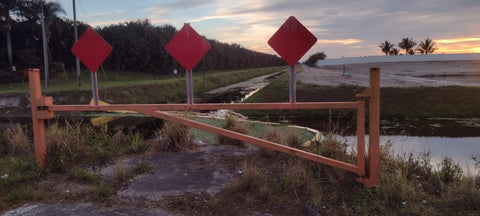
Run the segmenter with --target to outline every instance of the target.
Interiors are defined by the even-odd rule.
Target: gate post
[[[380,131],[380,67],[371,67],[370,70],[370,85],[368,90],[369,97],[368,101],[369,107],[369,139],[368,162],[368,178],[363,178],[359,180],[368,187],[372,186],[377,185],[379,181],[378,176],[379,155]]]
[[[43,108],[52,105],[52,97],[44,97],[41,95],[40,74],[39,69],[28,69],[30,96],[31,107],[32,117],[33,135],[35,147],[35,156],[38,166],[42,169],[46,167],[46,147],[45,130],[44,119],[53,118],[53,112],[47,110]]]

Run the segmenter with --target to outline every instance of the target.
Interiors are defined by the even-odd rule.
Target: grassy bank
[[[185,79],[182,75],[162,76],[158,76],[154,78],[151,74],[147,74],[126,72],[110,72],[105,75],[99,72],[98,77],[100,99],[109,103],[127,103],[131,104],[138,103],[178,103],[186,101],[186,83]],[[195,102],[201,102],[207,91],[213,89],[250,79],[259,76],[281,71],[285,67],[271,67],[267,68],[262,68],[228,71],[204,72],[193,73],[193,85]],[[75,77],[69,77],[67,81],[63,78],[51,79],[49,88],[42,88],[43,95],[52,96],[55,104],[88,104],[91,99],[91,84],[89,80],[90,75],[87,73],[82,75],[82,86],[78,88]],[[5,84],[0,84],[0,97],[18,99],[20,106],[12,107],[1,107],[0,111],[11,116],[29,114],[29,95],[28,82],[23,83]],[[69,74],[69,76],[74,76],[74,74]]]
[[[394,118],[402,119],[409,118],[432,118],[436,117],[445,118],[461,118],[480,117],[480,88],[472,87],[447,86],[445,87],[420,87],[398,88],[389,87],[381,88],[381,118],[385,119]],[[336,87],[312,85],[299,82],[297,85],[297,102],[304,102],[311,101],[315,102],[356,101],[355,95],[363,91],[366,87],[350,86],[342,86]],[[280,76],[270,84],[245,101],[246,102],[287,102],[289,97],[288,92],[288,73]],[[269,113],[256,111],[245,114],[261,116],[272,115],[295,115],[301,117],[327,117],[328,111],[288,112],[275,112]]]
[[[119,71],[107,71],[103,72],[99,70],[97,74],[100,92],[103,88],[122,87],[159,85],[176,81],[181,81],[185,82],[185,74],[181,72],[176,75],[156,75],[137,72]],[[194,82],[194,90],[201,90],[208,89],[237,82],[235,79],[239,79],[251,78],[285,69],[285,67],[281,66],[279,67],[273,67],[223,71],[211,71],[193,72]],[[48,88],[44,88],[44,83],[42,80],[42,93],[76,90],[77,91],[87,91],[91,90],[91,75],[89,71],[81,71],[81,86],[77,86],[76,74],[70,72],[63,76],[50,78]],[[20,93],[28,93],[28,77],[25,77],[24,82],[20,83],[0,84],[0,95]],[[204,86],[202,82],[206,82]]]

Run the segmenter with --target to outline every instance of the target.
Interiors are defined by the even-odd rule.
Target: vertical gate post
[[[53,118],[53,112],[42,108],[44,107],[52,105],[52,97],[43,97],[41,94],[40,73],[39,69],[28,69],[29,80],[30,96],[32,117],[33,135],[35,147],[35,156],[38,166],[42,169],[46,167],[46,147],[45,130],[44,119]]]
[[[368,178],[361,180],[367,186],[372,186],[377,185],[379,181],[378,176],[379,155],[380,131],[380,67],[371,67],[370,70],[370,82],[369,113],[369,148],[368,152],[369,168]]]
[[[35,156],[37,163],[38,167],[44,168],[45,166],[46,149],[45,134],[44,120],[38,118],[37,107],[37,100],[41,98],[41,89],[39,73],[40,73],[39,69],[28,69],[29,80],[30,96],[32,117],[33,135],[35,147]]]

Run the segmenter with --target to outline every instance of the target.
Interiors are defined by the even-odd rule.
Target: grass
[[[186,102],[186,83],[185,79],[182,75],[158,76],[154,79],[153,75],[148,74],[125,72],[112,72],[116,76],[112,79],[108,73],[106,79],[101,72],[98,74],[99,82],[99,98],[103,101],[115,104],[147,104],[182,103]],[[201,103],[203,99],[209,96],[206,92],[209,90],[246,80],[259,76],[273,73],[284,69],[284,67],[270,67],[266,68],[258,68],[241,70],[206,72],[194,72],[193,85],[194,95],[196,103]],[[49,88],[45,88],[42,83],[42,93],[46,96],[52,96],[55,104],[88,104],[91,99],[91,85],[89,80],[90,74],[81,75],[86,80],[81,87],[76,86],[76,78],[68,79],[52,79]],[[19,105],[15,107],[0,107],[0,117],[7,118],[17,117],[21,116],[26,117],[30,117],[30,108],[28,82],[23,83],[0,84],[0,97],[5,98],[13,98],[19,101]],[[75,74],[69,74],[70,77]]]
[[[99,90],[117,87],[148,86],[153,85],[161,85],[182,80],[184,86],[185,80],[185,75],[181,73],[177,75],[156,75],[136,72],[120,71],[108,71],[104,73],[100,72],[97,72]],[[232,83],[232,80],[249,76],[253,77],[271,73],[284,69],[286,67],[269,67],[267,68],[260,68],[236,70],[224,71],[218,71],[196,72],[193,73],[194,83],[194,87],[196,91],[205,89],[209,89],[217,85],[224,86]],[[77,86],[76,74],[72,72],[67,73],[67,78],[51,78],[49,81],[49,87],[45,88],[44,82],[42,80],[42,92],[49,93],[68,90],[83,91],[91,91],[91,73],[88,71],[81,71],[81,86]],[[28,78],[26,78],[24,82],[18,83],[0,84],[0,95],[3,94],[28,93]]]
[[[431,167],[429,154],[419,155],[393,155],[388,144],[382,148],[380,164],[380,183],[377,187],[367,188],[355,181],[355,175],[341,170],[282,154],[265,155],[261,149],[255,154],[246,156],[242,159],[243,163],[241,167],[243,174],[240,179],[234,181],[217,194],[199,193],[190,193],[168,196],[162,201],[167,209],[172,212],[189,215],[193,212],[198,215],[225,215],[234,212],[239,215],[403,215],[476,215],[480,209],[480,176],[467,176],[462,174],[462,170],[450,158],[445,158],[438,168]],[[316,149],[320,152],[336,153],[335,158],[343,158],[348,161],[355,159],[355,155],[345,150],[344,146],[333,138],[327,138]],[[274,133],[269,135],[272,139],[277,139],[278,135]]]
[[[288,130],[293,132],[299,136],[302,143],[307,141],[311,139],[315,135],[309,131],[302,128],[296,128],[288,127],[288,125],[282,124],[278,124],[265,122],[247,121],[236,119],[235,121],[235,125],[242,128],[247,129],[246,134],[254,137],[268,139],[264,135],[270,131],[274,131],[279,133],[283,133]],[[190,132],[194,135],[196,142],[212,144],[218,143],[218,137],[216,134],[208,132],[193,128],[190,128]],[[218,127],[222,127],[227,121],[224,119],[211,118],[193,117],[192,120],[211,125]],[[277,140],[278,144],[282,142]],[[228,126],[227,124],[224,126]]]
[[[222,124],[222,128],[228,130],[240,133],[245,134],[250,130],[248,126],[238,124],[236,119],[233,115],[227,114]],[[225,145],[231,145],[240,147],[244,147],[245,143],[241,141],[223,136],[218,136],[218,144]]]
[[[0,211],[31,201],[70,199],[85,199],[86,195],[91,194],[93,200],[100,201],[106,201],[109,194],[123,185],[126,179],[117,177],[113,180],[104,179],[86,168],[103,165],[111,162],[116,158],[122,155],[135,154],[147,150],[148,144],[139,133],[110,130],[105,126],[96,128],[80,122],[74,123],[66,121],[61,123],[57,121],[49,125],[46,131],[47,147],[47,167],[44,171],[37,168],[33,153],[33,144],[28,133],[29,129],[18,124],[12,124],[1,134],[0,145],[0,186]],[[64,196],[52,190],[37,186],[40,180],[47,180],[53,175],[64,176],[65,180],[60,180],[57,184],[61,184],[65,181],[77,182],[92,187],[90,191],[82,191],[74,195]],[[138,164],[136,168],[126,171],[125,176],[129,178],[147,171],[151,168],[144,164]]]
[[[186,215],[224,215],[234,213],[241,215],[269,214],[278,215],[377,215],[474,215],[480,211],[480,176],[467,176],[454,161],[446,157],[438,167],[431,166],[429,154],[417,155],[393,155],[388,144],[381,149],[380,170],[380,183],[377,187],[367,188],[355,181],[356,175],[340,170],[281,153],[267,152],[263,148],[249,155],[227,156],[232,160],[240,162],[241,177],[226,185],[219,193],[213,194],[204,192],[165,196],[157,205],[171,212]],[[52,154],[52,161],[63,159],[63,165],[52,167],[51,163],[48,170],[42,171],[37,169],[31,153],[19,151],[13,152],[1,152],[0,163],[0,175],[8,174],[7,178],[0,178],[0,211],[21,205],[27,202],[56,202],[63,199],[74,201],[91,201],[109,204],[115,201],[115,192],[128,184],[129,180],[140,174],[149,172],[154,168],[142,160],[134,168],[128,169],[117,160],[113,177],[105,178],[91,171],[89,167],[115,160],[116,156],[133,153],[128,149],[132,142],[127,136],[136,137],[135,133],[110,130],[106,127],[90,128],[66,122],[51,124],[49,135],[55,144],[56,154]],[[337,127],[333,127],[334,131],[326,134],[320,143],[304,147],[299,146],[299,138],[274,126],[267,126],[262,133],[264,138],[350,163],[356,160],[355,153],[348,150],[345,144],[336,139]],[[83,184],[87,189],[74,192],[59,194],[44,186],[39,188],[39,182],[49,179],[53,175],[63,175],[68,184]],[[11,132],[18,128],[16,137],[26,137],[26,128],[11,125]],[[70,152],[79,152],[81,159]],[[76,138],[80,134],[85,139]],[[6,139],[0,139],[4,145]],[[67,139],[66,134],[72,135]],[[110,153],[105,156],[106,150]]]
[[[381,118],[385,119],[398,118],[396,119],[415,118],[471,118],[480,116],[480,88],[476,87],[446,86],[444,87],[420,87],[398,88],[389,87],[381,88],[381,97],[380,101],[381,113]],[[366,87],[352,86],[340,86],[336,87],[324,86],[320,86],[298,82],[297,85],[297,102],[324,102],[347,101],[356,101],[355,95],[361,93]],[[244,102],[286,102],[289,100],[288,89],[288,74],[284,74],[279,76],[271,83],[251,97]],[[265,118],[265,116],[275,117],[284,116],[295,116],[301,118],[325,118],[329,116],[329,112],[325,110],[314,111],[308,110],[306,111],[242,111],[242,113],[251,116],[256,116]]]
[[[169,122],[165,122],[162,128],[155,132],[156,137],[153,141],[153,145],[156,150],[161,152],[170,151],[178,152],[179,151],[185,151],[190,150],[195,148],[196,146],[193,141],[193,136],[189,132],[189,128],[185,126],[175,123]]]

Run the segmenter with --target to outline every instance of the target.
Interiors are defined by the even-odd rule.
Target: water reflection
[[[432,163],[436,169],[441,161],[446,157],[451,158],[461,166],[466,173],[478,173],[479,169],[475,169],[475,163],[471,156],[480,156],[480,137],[460,137],[456,138],[446,137],[426,137],[404,136],[380,136],[380,144],[384,145],[389,142],[392,144],[392,150],[395,155],[400,155],[412,153],[415,155],[421,155],[421,154],[429,151]],[[356,145],[356,136],[348,136],[344,138],[348,144],[354,146]],[[366,140],[368,140],[368,136],[366,136]]]

